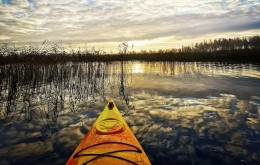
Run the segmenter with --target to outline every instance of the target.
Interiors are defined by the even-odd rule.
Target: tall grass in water
[[[0,128],[5,127],[17,120],[18,121],[22,120],[28,122],[28,132],[31,131],[29,125],[34,124],[39,126],[37,131],[41,133],[40,139],[44,141],[52,134],[51,132],[55,130],[57,120],[61,114],[71,111],[78,111],[85,107],[89,100],[93,100],[101,97],[105,98],[105,84],[107,84],[107,80],[105,76],[106,75],[107,67],[106,63],[65,63],[67,64],[43,65],[30,65],[26,64],[8,65],[0,66]]]

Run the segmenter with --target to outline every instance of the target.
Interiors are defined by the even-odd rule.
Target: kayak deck
[[[112,100],[111,99],[92,127],[86,135],[82,140],[76,149],[71,156],[66,165],[90,164],[95,165],[126,165],[130,164],[143,165],[149,165],[151,164],[148,158],[140,144],[132,132],[123,118]]]

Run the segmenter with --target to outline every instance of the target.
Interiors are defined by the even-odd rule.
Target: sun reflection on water
[[[188,76],[192,77],[199,76],[208,76],[221,77],[225,76],[230,77],[236,77],[234,78],[241,77],[247,78],[249,77],[256,78],[260,78],[260,70],[257,68],[260,66],[249,64],[233,64],[213,63],[191,62],[132,62],[131,64],[130,62],[132,73],[136,73],[157,74],[162,75],[188,77]]]
[[[131,67],[132,73],[144,73],[145,71],[144,65],[140,63],[133,63]]]

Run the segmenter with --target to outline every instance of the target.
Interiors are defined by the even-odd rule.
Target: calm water
[[[55,65],[12,65],[0,66],[0,165],[15,164],[46,164],[50,165],[65,164],[68,158],[103,109],[109,98],[113,98],[127,122],[142,145],[153,164],[161,165],[166,164],[200,164],[204,165],[227,164],[260,164],[260,65],[246,64],[200,63],[183,63],[179,62],[149,63],[131,62],[123,63],[71,63]]]

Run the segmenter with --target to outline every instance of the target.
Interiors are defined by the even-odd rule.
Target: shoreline
[[[260,49],[239,49],[237,50],[225,50],[209,52],[179,52],[147,53],[131,54],[133,53],[119,54],[112,54],[114,55],[108,54],[104,55],[100,54],[96,55],[78,53],[72,54],[61,54],[61,53],[45,55],[46,54],[26,54],[20,55],[16,54],[5,56],[0,56],[0,65],[17,64],[23,63],[26,64],[51,64],[71,62],[105,62],[128,61],[167,61],[190,62],[227,62],[234,63],[232,62],[245,63],[260,63]]]

